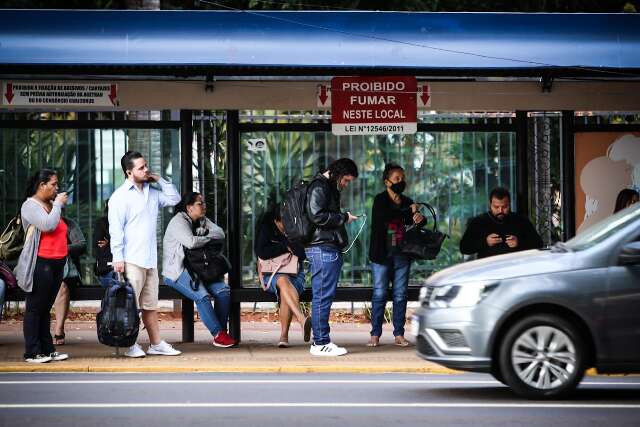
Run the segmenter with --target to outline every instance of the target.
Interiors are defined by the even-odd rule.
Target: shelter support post
[[[182,193],[191,190],[193,186],[192,159],[193,136],[192,125],[192,110],[181,110],[180,114],[181,128],[180,151],[181,158],[180,171],[180,189]],[[194,342],[194,302],[183,297],[182,304],[182,342]]]
[[[561,132],[561,153],[562,181],[561,185],[562,203],[563,241],[566,241],[575,235],[575,154],[574,129],[574,111],[566,111],[562,111]]]
[[[529,196],[528,187],[529,183],[528,170],[528,119],[526,111],[516,111],[516,192],[515,199],[518,213],[529,217]]]
[[[227,192],[228,232],[229,258],[231,265],[231,270],[229,274],[229,284],[232,290],[242,288],[242,268],[241,245],[242,236],[241,227],[241,207],[240,203],[241,191],[241,161],[239,115],[239,110],[227,110],[227,161],[228,181]],[[239,302],[233,302],[231,306],[229,323],[230,335],[239,343],[241,338],[241,311]]]

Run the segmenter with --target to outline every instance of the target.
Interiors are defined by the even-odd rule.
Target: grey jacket
[[[176,281],[185,269],[184,264],[184,248],[190,249],[202,247],[211,240],[219,240],[225,238],[224,230],[205,217],[206,227],[208,231],[206,235],[202,236],[193,235],[191,218],[185,212],[178,212],[170,221],[165,232],[163,240],[163,255],[162,274],[165,278]]]
[[[26,292],[31,292],[33,285],[33,275],[37,258],[41,233],[55,230],[61,218],[61,211],[62,205],[54,202],[51,212],[47,213],[41,204],[32,198],[29,198],[22,204],[21,211],[22,224],[26,234],[24,246],[14,271],[19,287]]]

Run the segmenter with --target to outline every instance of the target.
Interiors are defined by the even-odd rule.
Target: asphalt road
[[[385,374],[373,375],[327,374],[286,375],[268,374],[79,374],[14,373],[0,375],[0,426],[170,426],[183,427],[192,425],[277,427],[290,426],[434,426],[559,425],[563,427],[576,426],[640,426],[640,377],[588,377],[572,399],[564,401],[527,401],[516,397],[504,386],[486,375],[425,375]]]

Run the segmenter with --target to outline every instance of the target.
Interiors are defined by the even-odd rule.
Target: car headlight
[[[495,282],[471,282],[458,285],[447,285],[434,288],[429,298],[428,307],[433,308],[471,307],[477,304],[485,298],[490,292],[496,288],[498,284]]]

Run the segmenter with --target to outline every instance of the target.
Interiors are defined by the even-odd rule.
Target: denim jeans
[[[203,285],[201,282],[195,292],[191,287],[191,277],[185,269],[175,282],[165,277],[164,283],[195,302],[197,307],[198,312],[203,322],[214,338],[221,330],[226,331],[229,316],[231,299],[229,286],[223,282],[216,282]],[[213,299],[214,308],[211,303]]]
[[[0,280],[0,322],[2,319],[3,309],[5,297],[6,286],[5,282],[1,279]]]
[[[329,318],[331,306],[335,295],[340,274],[343,263],[342,253],[335,249],[326,247],[314,246],[305,249],[307,258],[310,263],[311,273],[312,299],[312,314],[313,342],[317,345],[324,345],[330,343],[330,333]]]
[[[373,289],[371,315],[371,323],[372,327],[371,332],[372,336],[381,336],[389,283],[392,282],[393,308],[393,336],[403,336],[405,331],[404,327],[406,319],[407,293],[411,259],[402,255],[395,255],[389,257],[384,264],[371,263],[372,276],[373,280]]]
[[[304,292],[305,284],[305,276],[303,267],[302,262],[299,269],[299,273],[295,275],[283,273],[277,273],[271,278],[271,273],[264,273],[262,277],[264,285],[268,284],[270,277],[271,281],[266,291],[267,292],[275,295],[280,303],[280,298],[278,293],[277,282],[280,276],[286,276],[292,285],[296,290],[299,296]]]

